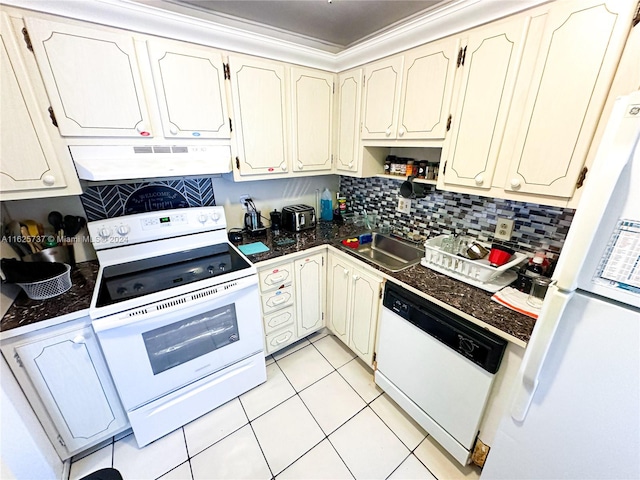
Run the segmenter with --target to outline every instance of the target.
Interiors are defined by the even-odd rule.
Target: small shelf
[[[381,178],[389,179],[393,180],[402,181],[408,180],[409,177],[402,176],[396,175],[378,174],[374,177]],[[431,180],[425,179],[415,178],[412,180],[416,183],[419,183],[431,185],[435,185],[437,184],[437,180]]]

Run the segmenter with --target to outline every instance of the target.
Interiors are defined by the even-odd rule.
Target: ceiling
[[[161,9],[163,4],[169,3],[194,10],[192,15],[197,16],[198,12],[229,21],[240,21],[245,29],[264,32],[266,27],[273,36],[284,35],[297,37],[303,43],[313,42],[322,49],[336,53],[400,25],[433,9],[451,3],[451,0],[330,0],[290,0],[158,0],[151,3]]]

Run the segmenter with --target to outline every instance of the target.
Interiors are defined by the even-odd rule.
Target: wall
[[[216,177],[162,179],[125,183],[83,183],[83,196],[74,196],[27,200],[8,201],[2,203],[2,220],[5,224],[12,220],[32,219],[44,225],[46,229],[53,229],[48,225],[47,216],[53,210],[59,211],[64,215],[82,215],[89,221],[125,215],[128,196],[137,188],[152,185],[163,185],[175,190],[184,198],[188,206],[211,205],[220,205],[224,207],[227,220],[228,228],[242,227],[244,211],[239,202],[240,195],[250,195],[266,220],[264,225],[268,225],[269,211],[293,204],[302,203],[318,207],[319,195],[325,187],[336,193],[338,184],[338,177],[334,175],[242,182],[234,182],[230,174]],[[91,243],[79,241],[74,247],[76,260],[80,262],[96,258]],[[88,233],[85,228],[78,236],[80,241],[84,235],[87,239]]]
[[[404,234],[418,234],[430,237],[444,233],[458,232],[475,237],[484,242],[491,243],[498,216],[513,217],[515,221],[514,233],[510,242],[501,242],[519,251],[533,252],[537,249],[542,249],[556,255],[560,252],[573,217],[575,210],[448,192],[436,190],[435,186],[425,185],[427,188],[424,197],[412,201],[411,210],[409,216],[395,211],[402,179],[372,178],[362,179],[340,176],[340,193],[346,195],[355,211],[380,214],[382,222]]]

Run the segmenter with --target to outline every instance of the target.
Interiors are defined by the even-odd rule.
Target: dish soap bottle
[[[328,188],[325,188],[321,196],[321,209],[320,216],[321,220],[326,221],[331,221],[333,218],[333,213],[332,196]]]

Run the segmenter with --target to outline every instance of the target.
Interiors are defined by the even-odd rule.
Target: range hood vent
[[[68,146],[73,159],[80,179],[91,181],[124,180],[143,178],[182,176],[211,175],[231,172],[231,146],[219,145],[137,146],[77,146]]]

